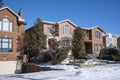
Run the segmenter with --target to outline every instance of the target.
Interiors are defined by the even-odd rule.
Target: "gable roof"
[[[99,26],[95,26],[93,27],[87,28],[81,27],[82,29],[89,30],[97,28],[101,30],[103,32],[104,32],[102,28]]]
[[[18,17],[18,21],[22,22],[26,22],[24,19],[17,14],[11,9],[7,6],[6,7],[0,8],[0,10],[8,9],[10,11],[17,17]]]
[[[70,20],[68,19],[60,21],[57,23],[67,22],[71,23],[73,26],[78,27],[77,25]]]
[[[64,20],[57,22],[45,21],[41,21],[44,23],[53,24],[57,24],[65,22],[68,22],[72,24],[73,26],[78,27],[78,26],[71,21],[72,20],[67,19],[65,20]]]
[[[41,21],[44,23],[53,24],[58,24],[56,22],[46,21]]]

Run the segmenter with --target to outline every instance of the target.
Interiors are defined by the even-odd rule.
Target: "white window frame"
[[[5,18],[3,18],[0,22],[0,31],[4,31],[11,32],[13,31],[13,24],[9,19]]]
[[[63,34],[66,35],[71,35],[71,27],[70,29],[69,25],[64,25],[63,28]]]

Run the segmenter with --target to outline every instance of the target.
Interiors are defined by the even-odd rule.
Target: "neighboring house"
[[[46,44],[46,48],[49,49],[51,48],[51,45],[50,44],[52,39],[54,38],[58,41],[60,41],[65,38],[67,37],[67,38],[71,39],[71,43],[69,44],[72,44],[73,33],[75,29],[77,26],[76,24],[75,24],[71,21],[67,19],[62,21],[57,22],[43,21],[41,23],[41,27],[43,27],[43,33],[45,34],[47,38],[46,39],[47,43]],[[51,33],[51,29],[55,29],[57,32],[58,30],[57,35],[53,36]],[[32,28],[34,27],[32,27],[28,29],[27,28],[26,33],[28,33],[32,30],[34,30]],[[72,54],[71,50],[69,50],[68,55],[68,56],[70,59]]]
[[[47,43],[46,48],[49,49],[50,48],[49,44],[51,43],[49,43],[52,38],[54,38],[54,37],[51,33],[51,28],[52,30],[54,26],[56,31],[57,29],[58,33],[55,37],[56,40],[58,41],[65,37],[73,38],[71,37],[73,37],[73,33],[74,29],[78,26],[71,21],[67,19],[68,20],[64,20],[59,22],[54,22],[46,21],[42,21],[42,25],[41,26],[43,27],[43,31],[44,33],[47,37]],[[25,31],[28,32],[32,30],[32,27],[28,29]]]
[[[117,48],[119,48],[120,50],[120,35],[117,39]]]
[[[58,22],[42,21],[42,25],[41,26],[43,27],[43,31],[44,33],[47,37],[47,43],[46,48],[48,49],[50,48],[49,44],[51,43],[49,43],[52,38],[54,38],[54,36],[52,35],[50,30],[53,29],[54,26],[56,31],[57,29],[58,33],[56,37],[55,35],[55,39],[58,41],[64,38],[64,37],[68,37],[72,39],[73,37],[73,33],[76,27],[79,27],[71,21],[67,19],[68,20],[65,20]],[[85,52],[88,54],[93,54],[94,57],[98,57],[101,49],[103,46],[103,35],[104,31],[98,26],[90,28],[89,29],[87,28],[81,28],[84,30],[85,40],[84,38],[85,46]],[[27,28],[26,32],[30,32],[32,29],[32,27],[28,29]]]
[[[106,46],[104,47],[111,47],[109,48],[116,47],[117,47],[117,37],[114,35],[110,33],[106,33],[105,38],[105,42],[106,40],[105,44]]]
[[[85,47],[85,51],[87,54],[91,54],[95,57],[98,57],[101,49],[103,48],[103,35],[104,31],[98,26],[94,26],[96,27],[88,28],[81,28],[84,30],[84,34],[85,38],[84,39]]]
[[[3,74],[11,74],[15,73],[17,60],[17,56],[19,56],[22,50],[22,33],[24,33],[24,26],[26,23],[24,19],[22,17],[22,10],[19,11],[19,14],[17,14],[12,10],[8,7],[2,7],[4,8],[0,8],[0,75]]]

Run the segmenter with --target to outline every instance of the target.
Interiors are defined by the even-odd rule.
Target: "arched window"
[[[11,22],[6,18],[5,18],[1,21],[0,22],[0,31],[5,31],[12,32],[13,30],[13,23]]]
[[[100,38],[100,32],[96,31],[95,34],[95,38]]]
[[[72,34],[71,33],[71,27],[70,29],[69,25],[64,25],[63,28],[63,34],[68,35]]]

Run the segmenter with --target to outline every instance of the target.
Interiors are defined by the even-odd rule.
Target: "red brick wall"
[[[73,36],[73,32],[75,28],[75,26],[70,23],[71,22],[66,21],[64,22],[63,22],[56,24],[49,24],[51,23],[47,24],[49,23],[44,23],[43,26],[44,27],[43,30],[44,34],[47,34],[47,47],[46,45],[47,48],[48,46],[48,39],[50,39],[54,37],[52,35],[47,33],[47,26],[52,25],[54,26],[55,25],[57,31],[58,29],[58,34],[55,38],[58,40],[59,40],[64,37],[68,37],[72,38]],[[67,24],[71,29],[71,33],[72,34],[68,35],[63,34],[63,26]]]
[[[13,51],[11,52],[0,52],[0,61],[2,61],[5,55],[8,61],[9,60],[16,60],[17,59],[16,55],[17,57],[16,46],[16,42],[18,38],[18,36],[20,36],[24,31],[24,25],[18,25],[17,22],[18,24],[18,19],[16,15],[15,15],[10,11],[6,8],[7,9],[0,10],[0,20],[2,20],[4,18],[8,18],[13,24],[13,32],[8,32],[0,31],[0,37],[5,37],[14,39],[13,40],[13,45],[12,43],[13,47]],[[17,32],[17,25],[19,27],[19,31],[20,33]]]
[[[73,33],[75,29],[75,26],[74,26],[70,23],[66,21],[59,24],[59,37],[60,39],[64,37],[68,37],[73,38]],[[67,24],[71,29],[71,35],[64,35],[63,32],[63,26]]]
[[[95,27],[97,28],[92,29],[92,52],[95,57],[98,57],[100,52],[101,51],[94,51],[94,44],[96,43],[97,44],[101,44],[103,47],[103,35],[102,37],[103,30],[102,32],[99,28]],[[96,38],[95,39],[95,34],[93,34],[97,31],[100,32],[100,39]]]

